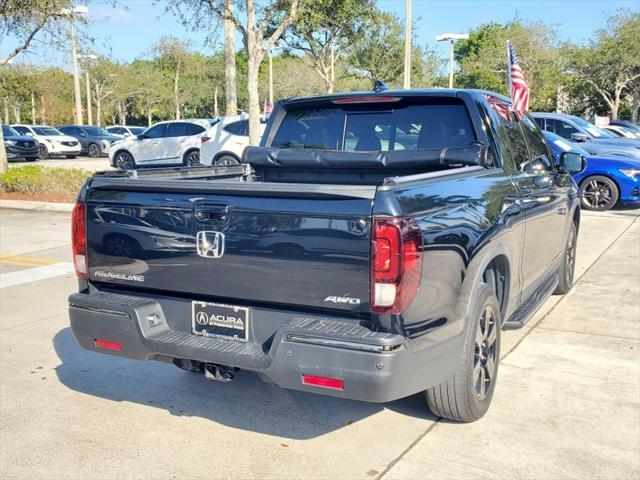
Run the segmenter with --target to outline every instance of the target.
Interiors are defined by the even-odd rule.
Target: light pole
[[[273,72],[272,51],[275,50],[280,50],[283,48],[281,47],[272,47],[272,48],[268,50],[269,70],[269,101],[272,106],[273,104]]]
[[[411,56],[412,34],[411,5],[411,0],[406,0],[405,40],[404,59],[404,70],[403,89],[409,89],[411,83],[410,79],[411,69]]]
[[[83,123],[82,108],[80,85],[80,80],[78,70],[78,60],[76,39],[75,30],[75,19],[74,15],[79,14],[85,14],[89,12],[88,7],[81,5],[70,8],[64,8],[60,13],[69,17],[70,25],[70,33],[72,57],[72,62],[74,82],[74,91],[75,105],[74,120],[75,124],[82,125]]]
[[[450,41],[450,51],[449,88],[452,89],[453,87],[454,59],[454,40],[466,39],[470,38],[468,34],[453,33],[446,33],[436,36],[436,41]]]
[[[88,61],[87,62],[84,67],[86,84],[87,120],[87,124],[90,125],[93,123],[92,114],[92,108],[91,95],[90,82],[89,65]],[[86,60],[96,60],[97,56],[92,54],[82,55],[79,57]]]

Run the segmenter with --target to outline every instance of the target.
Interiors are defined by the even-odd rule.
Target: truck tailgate
[[[261,303],[361,312],[369,311],[371,212],[375,187],[357,195],[318,193],[293,188],[285,189],[281,183],[270,193],[263,183],[253,192],[248,184],[237,184],[237,193],[230,187],[214,189],[209,194],[206,187],[186,191],[187,181],[177,182],[178,188],[167,186],[154,190],[148,185],[127,189],[125,180],[116,188],[89,188],[86,193],[89,278],[93,281],[175,293],[196,299],[211,299],[240,305]]]

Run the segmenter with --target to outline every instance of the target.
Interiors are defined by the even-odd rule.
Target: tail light
[[[209,137],[205,136],[201,136],[200,139],[200,143],[202,144],[209,140]]]
[[[375,313],[402,313],[410,304],[418,291],[422,269],[422,234],[414,219],[402,217],[374,218],[372,226],[371,273],[371,311]]]
[[[86,250],[86,212],[85,203],[77,202],[74,207],[72,214],[72,241],[73,257],[76,274],[79,278],[88,278],[88,268]]]

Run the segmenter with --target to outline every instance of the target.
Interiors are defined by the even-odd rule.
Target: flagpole
[[[509,96],[512,97],[512,92],[511,71],[511,61],[509,45],[510,45],[510,40],[507,40],[506,44],[507,52],[507,70],[508,84]]]

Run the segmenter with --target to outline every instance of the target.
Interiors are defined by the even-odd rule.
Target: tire
[[[581,183],[580,192],[581,203],[584,209],[599,211],[605,211],[610,209],[615,206],[619,198],[619,189],[614,181],[607,177],[598,175],[594,175],[586,178]]]
[[[563,295],[569,292],[573,285],[575,269],[576,250],[577,242],[577,228],[574,222],[571,222],[565,252],[560,266],[558,270],[559,282],[554,292],[554,295]]]
[[[66,158],[69,159],[76,159],[77,157],[77,155],[66,155]]]
[[[101,156],[101,154],[100,147],[95,143],[90,143],[88,146],[88,155],[92,158],[97,158]]]
[[[223,155],[215,161],[215,165],[220,166],[231,166],[240,165],[240,161],[235,156],[231,155]]]
[[[122,151],[118,152],[115,156],[114,161],[115,167],[122,170],[130,170],[135,169],[136,165],[133,156],[127,151]]]
[[[33,162],[37,160],[39,158],[37,157],[27,157],[24,159],[28,162]]]
[[[43,144],[39,144],[39,159],[44,160],[49,159],[50,157],[47,147]]]
[[[485,283],[481,283],[470,310],[471,316],[466,327],[466,332],[463,350],[453,375],[444,382],[425,391],[426,402],[432,413],[440,417],[459,422],[470,422],[480,419],[487,411],[490,406],[496,383],[500,353],[500,344],[501,322],[499,304],[492,288]]]
[[[191,150],[187,152],[186,152],[183,159],[183,164],[186,166],[197,166],[201,165],[200,162],[200,154],[199,150]]]

